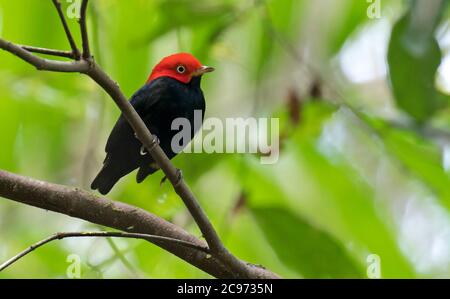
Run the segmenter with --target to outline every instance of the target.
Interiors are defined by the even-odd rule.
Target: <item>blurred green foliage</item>
[[[447,7],[428,21],[432,24],[428,31],[412,25],[416,1],[381,0],[381,19],[370,19],[366,13],[370,3],[358,0],[217,0],[132,0],[91,0],[89,10],[89,26],[95,58],[120,85],[128,97],[145,82],[152,66],[163,56],[180,51],[191,52],[206,64],[215,66],[217,71],[201,81],[207,100],[207,117],[280,117],[282,139],[279,162],[263,166],[256,155],[226,154],[181,154],[174,159],[229,249],[238,256],[254,264],[261,264],[284,277],[328,278],[366,277],[371,253],[380,256],[381,277],[450,277],[450,113],[447,94],[435,82],[449,47],[437,36],[449,36]],[[6,52],[0,52],[0,168],[44,180],[86,188],[101,165],[106,138],[119,113],[111,100],[89,79],[78,74],[62,74],[39,72]],[[114,245],[103,239],[57,241],[37,250],[0,274],[0,278],[33,277],[67,277],[68,257],[74,254],[81,258],[81,278],[176,277],[203,278],[207,275],[157,247],[142,241],[113,239]],[[0,204],[0,262],[55,231],[96,230],[96,226],[61,215],[3,200]],[[68,50],[68,44],[50,0],[0,0],[0,36],[17,43]],[[163,174],[157,173],[138,186],[132,174],[123,179],[108,197],[138,206],[167,219],[199,236],[199,231],[169,184],[158,186]],[[338,63],[345,48],[357,44],[358,33],[369,34],[364,30],[381,23],[388,25],[391,31],[384,55],[389,73],[365,83],[352,80]],[[355,59],[353,68],[374,63]],[[76,19],[69,19],[72,32],[78,32]],[[67,1],[61,1],[65,10],[72,4]]]
[[[441,62],[442,55],[438,42],[435,36],[435,32],[441,18],[443,9],[448,1],[437,1],[428,8],[431,12],[431,16],[427,16],[420,18],[423,2],[419,1],[413,1],[411,7],[399,21],[395,25],[392,32],[389,49],[388,58],[393,91],[399,107],[409,114],[418,121],[422,122],[426,120],[441,107],[448,104],[449,98],[436,89],[434,82],[437,70]],[[418,76],[409,76],[414,73]],[[434,5],[435,11],[432,10]]]

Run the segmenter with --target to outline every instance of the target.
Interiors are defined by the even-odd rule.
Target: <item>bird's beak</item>
[[[202,66],[199,68],[195,71],[194,71],[192,75],[195,76],[200,76],[206,73],[212,72],[216,69],[214,67],[206,66]]]

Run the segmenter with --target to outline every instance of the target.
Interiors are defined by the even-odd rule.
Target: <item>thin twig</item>
[[[52,235],[30,246],[26,249],[11,258],[0,265],[0,272],[20,259],[38,248],[46,244],[55,240],[59,240],[67,238],[84,237],[115,237],[124,238],[143,239],[151,242],[155,241],[159,241],[175,243],[207,253],[209,252],[207,248],[197,245],[193,243],[182,240],[161,236],[136,233],[114,232],[61,232]]]
[[[42,70],[58,72],[78,72],[83,73],[87,72],[89,68],[89,63],[83,60],[73,61],[68,62],[64,61],[52,60],[41,58],[32,54],[32,53],[15,44],[0,38],[0,48],[11,53],[32,65],[38,69],[38,70]]]
[[[62,10],[60,1],[58,0],[52,0],[53,3],[57,11],[59,16],[65,32],[75,58],[77,61],[81,57],[80,53],[77,47],[73,37],[71,33],[65,18],[64,13]]]
[[[88,2],[88,0],[83,0],[80,11],[80,28],[82,40],[82,44],[83,50],[82,56],[84,59],[88,59],[91,57],[90,50],[89,41],[86,22],[86,14]]]
[[[24,49],[30,52],[44,54],[48,55],[57,56],[61,57],[70,58],[74,59],[75,57],[73,53],[74,52],[61,50],[52,49],[37,47],[30,46],[26,45],[17,45]]]

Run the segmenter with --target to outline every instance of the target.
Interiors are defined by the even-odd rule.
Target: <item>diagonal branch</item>
[[[101,86],[111,97],[115,102],[141,142],[172,184],[176,192],[181,198],[196,222],[206,240],[211,251],[220,255],[233,267],[241,271],[245,272],[245,266],[241,262],[228,252],[228,251],[223,245],[213,226],[198,202],[195,196],[182,178],[181,173],[170,161],[157,142],[157,138],[153,136],[141,118],[123,94],[118,86],[94,61],[90,61],[90,67],[86,73],[89,76]],[[84,33],[83,44],[87,46],[87,51],[89,51],[85,25],[86,12],[88,0],[84,0],[82,4],[80,19],[81,28]]]
[[[58,0],[52,0],[53,3],[57,11],[59,16],[65,32],[70,45],[72,50],[72,52],[76,60],[80,60],[79,59],[81,55],[77,47],[73,37],[71,33],[65,18],[64,13],[62,10],[60,1]]]
[[[208,253],[208,249],[202,246],[189,242],[172,238],[161,236],[145,234],[135,233],[115,232],[111,232],[101,231],[99,232],[62,232],[56,233],[30,246],[26,249],[9,259],[0,265],[0,272],[28,254],[40,247],[55,240],[61,240],[66,238],[93,237],[115,237],[126,238],[141,239],[146,240],[150,242],[159,241],[174,243]]]
[[[213,251],[222,246],[219,238],[212,225],[190,190],[180,175],[178,170],[170,161],[158,144],[157,139],[149,130],[134,108],[121,92],[116,82],[112,81],[106,73],[94,63],[92,68],[88,70],[87,74],[103,88],[111,97],[115,102],[135,132],[137,137],[147,149],[150,154],[160,167],[188,208],[195,220],[198,224],[206,240]]]
[[[124,96],[115,82],[92,60],[91,66],[86,73],[103,88],[111,97],[115,102],[130,125],[138,138],[164,173],[173,186],[175,191],[181,198],[199,227],[212,253],[216,254],[228,266],[244,277],[248,274],[248,269],[247,265],[238,259],[225,248],[212,224],[199,204],[195,196],[190,189],[181,176],[179,170],[173,165],[159,145],[155,136],[153,136],[141,118],[130,103]]]
[[[86,20],[86,14],[88,2],[88,0],[83,0],[80,10],[80,28],[82,40],[82,44],[83,50],[82,57],[85,59],[89,59],[91,56],[87,29]]]

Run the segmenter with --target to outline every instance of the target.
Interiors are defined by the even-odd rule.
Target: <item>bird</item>
[[[177,153],[172,150],[171,141],[177,132],[171,129],[172,120],[182,117],[188,120],[191,125],[191,139],[199,128],[194,125],[194,111],[200,109],[203,121],[206,106],[201,84],[202,75],[214,71],[213,67],[203,65],[196,57],[188,53],[177,53],[165,57],[154,67],[145,84],[131,96],[129,101],[152,134],[157,138],[162,149],[171,160]],[[122,113],[114,126],[110,134],[105,147],[106,156],[101,169],[91,184],[91,189],[97,190],[103,195],[107,194],[120,179],[138,168],[135,182],[140,183],[160,168],[143,146]]]

